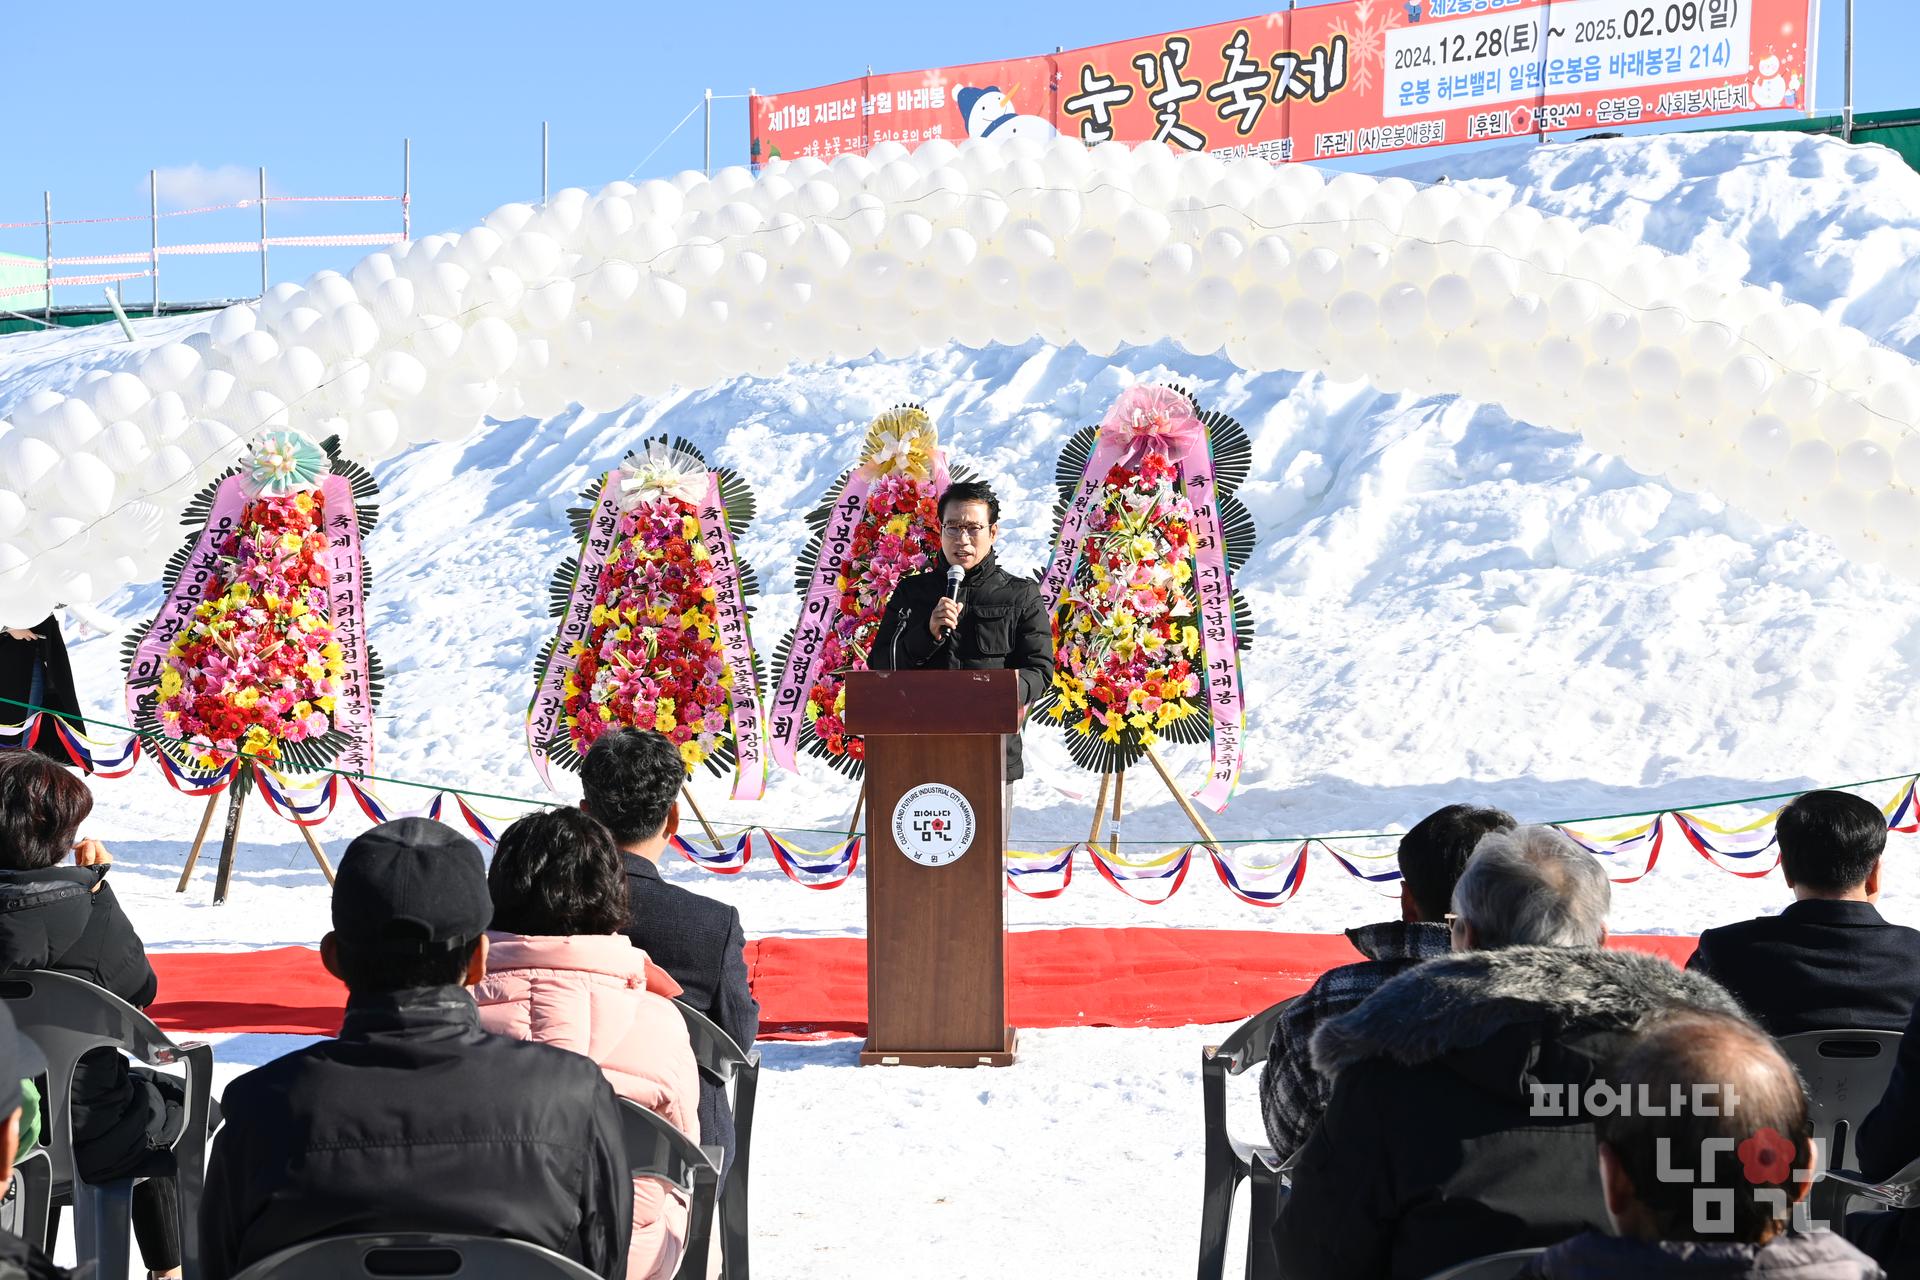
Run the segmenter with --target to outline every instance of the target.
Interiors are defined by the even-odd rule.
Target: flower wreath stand
[[[361,544],[377,518],[375,481],[365,469],[340,457],[335,437],[318,444],[296,431],[282,430],[260,436],[246,460],[207,487],[188,507],[183,522],[196,530],[166,568],[166,599],[157,617],[129,637],[125,650],[127,708],[131,723],[177,790],[208,801],[175,891],[185,891],[210,828],[215,805],[224,791],[229,807],[214,890],[216,905],[229,895],[245,801],[262,771],[370,773],[373,765],[373,712],[382,692],[382,667],[365,634],[368,575]],[[294,820],[329,884],[333,868],[310,828],[322,818],[295,816]]]
[[[541,657],[528,718],[528,750],[545,781],[553,764],[576,770],[593,742],[610,729],[632,727],[657,729],[677,747],[689,774],[700,765],[719,775],[734,770],[733,799],[753,800],[765,793],[766,755],[759,673],[752,645],[746,600],[758,591],[753,571],[736,557],[734,544],[754,515],[754,498],[746,485],[732,470],[712,468],[689,441],[661,436],[647,442],[583,491],[583,506],[568,512],[579,552],[560,567],[551,585],[551,609],[560,629]],[[682,792],[710,841],[718,848],[717,835],[684,782]]]
[[[1088,846],[1095,847],[1105,827],[1110,855],[1117,859],[1126,770],[1144,757],[1207,845],[1218,847],[1200,809],[1224,810],[1240,774],[1245,711],[1238,654],[1252,635],[1252,618],[1231,580],[1252,550],[1255,534],[1251,516],[1233,494],[1247,475],[1251,451],[1243,428],[1224,414],[1202,410],[1178,387],[1141,385],[1122,394],[1098,426],[1077,432],[1064,448],[1056,477],[1059,493],[1054,551],[1040,582],[1053,619],[1056,674],[1033,710],[1061,727],[1074,763],[1102,776]],[[1161,740],[1211,748],[1207,779],[1191,798],[1181,792],[1156,747]]]

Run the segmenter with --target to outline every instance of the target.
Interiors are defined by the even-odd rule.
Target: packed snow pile
[[[1476,797],[1542,820],[1691,803],[1899,773],[1911,768],[1904,710],[1920,661],[1920,588],[1883,568],[1854,565],[1821,535],[1759,523],[1713,496],[1647,477],[1583,440],[1456,397],[1388,393],[1312,371],[1248,374],[1221,355],[1196,359],[1168,342],[1102,356],[1031,342],[814,366],[635,401],[618,410],[493,424],[467,440],[416,447],[378,467],[383,515],[367,552],[382,568],[372,600],[371,633],[390,665],[376,773],[534,798],[543,793],[525,755],[524,718],[536,655],[551,633],[546,580],[569,548],[565,512],[584,483],[648,434],[670,429],[746,477],[761,507],[739,550],[771,585],[754,618],[755,643],[769,653],[794,619],[798,601],[781,588],[808,535],[803,516],[853,459],[864,423],[899,400],[925,401],[952,453],[996,482],[1003,501],[1002,559],[1018,571],[1039,566],[1050,535],[1054,464],[1062,443],[1137,379],[1176,379],[1244,424],[1255,443],[1254,471],[1243,490],[1261,541],[1239,582],[1258,614],[1258,636],[1245,656],[1249,761],[1238,796],[1214,825],[1223,838],[1387,830],[1446,802]],[[1920,347],[1906,299],[1920,280],[1920,179],[1888,152],[1779,133],[1614,140],[1421,161],[1413,176],[1467,184],[1496,200],[1527,199],[1583,223],[1618,226],[1698,263],[1882,335],[1896,348]],[[1033,921],[1141,919],[1198,925],[1229,918],[1333,929],[1373,909],[1365,891],[1317,853],[1311,881],[1284,911],[1260,914],[1196,877],[1174,905],[1149,916],[1090,879],[1057,902],[1022,908]],[[1029,728],[1030,776],[1017,792],[1016,845],[1045,849],[1085,835],[1092,790],[1049,727]],[[0,414],[38,388],[71,386],[127,349],[99,330],[13,341],[0,349]],[[1701,897],[1742,887],[1693,856],[1670,852],[1658,875],[1619,894],[1634,927],[1696,928],[1725,909]],[[802,777],[778,774],[764,803],[730,807],[712,782],[695,782],[717,820],[844,828],[852,787],[812,761]],[[858,927],[853,893],[803,894],[768,871],[737,891],[765,896],[755,929]],[[177,838],[196,807],[148,779],[100,784],[142,836]],[[80,643],[76,661],[88,709],[118,720],[116,640]],[[1127,837],[1175,842],[1188,830],[1168,798],[1145,781],[1131,789]],[[147,586],[114,596],[106,608],[127,623],[152,615],[158,592]],[[142,334],[143,343],[178,340],[186,326],[173,320]]]

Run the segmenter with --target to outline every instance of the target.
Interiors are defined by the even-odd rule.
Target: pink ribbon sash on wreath
[[[615,548],[621,516],[620,503],[622,493],[618,471],[605,476],[587,529],[567,607],[557,637],[528,712],[528,740],[530,753],[544,783],[552,788],[546,744],[564,730],[564,687],[566,678],[575,669],[574,644],[584,641],[589,631],[593,603],[602,569]]]
[[[785,667],[781,673],[772,704],[771,753],[774,763],[791,772],[797,772],[797,745],[806,721],[806,700],[818,673],[817,659],[834,627],[838,624],[839,577],[845,572],[850,580],[865,567],[847,563],[855,532],[865,514],[868,493],[877,475],[873,467],[862,464],[849,473],[829,515]],[[936,500],[951,483],[945,453],[937,448],[932,455],[932,488]],[[855,663],[864,668],[866,655],[855,655]]]
[[[240,475],[222,481],[215,493],[209,517],[194,543],[189,558],[129,665],[125,694],[130,724],[139,725],[157,717],[158,687],[167,654],[176,638],[191,624],[195,611],[219,576],[222,560],[217,547],[236,530],[248,498]]]
[[[773,761],[788,772],[797,772],[797,746],[805,720],[806,700],[814,678],[817,658],[837,620],[839,594],[838,579],[865,509],[870,480],[864,468],[857,467],[848,474],[822,534],[822,542],[787,659],[774,694],[770,746]]]
[[[1118,464],[1135,462],[1149,451],[1163,453],[1177,468],[1194,509],[1195,581],[1200,600],[1202,648],[1212,730],[1209,775],[1192,798],[1217,812],[1226,808],[1243,762],[1245,709],[1213,461],[1205,428],[1184,396],[1166,387],[1138,386],[1122,394],[1102,420],[1093,452],[1066,510],[1059,537],[1040,584],[1050,617],[1065,595],[1079,561],[1089,519],[1109,471]]]
[[[709,471],[705,498],[699,508],[699,522],[713,570],[717,634],[731,678],[730,712],[737,772],[731,798],[738,800],[756,800],[764,794],[768,767],[762,732],[763,718],[746,609],[741,589],[740,575],[716,475]]]

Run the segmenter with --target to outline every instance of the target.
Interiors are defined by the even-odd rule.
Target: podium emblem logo
[[[892,819],[892,832],[897,847],[910,859],[924,866],[937,867],[951,864],[969,849],[975,834],[975,816],[970,803],[958,790],[943,784],[929,783],[912,788],[897,803]]]

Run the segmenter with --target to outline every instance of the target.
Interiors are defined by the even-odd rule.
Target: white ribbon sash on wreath
[[[1226,808],[1242,766],[1245,712],[1227,566],[1210,441],[1182,396],[1162,388],[1137,388],[1121,397],[1102,421],[1091,456],[1069,502],[1055,548],[1039,583],[1050,617],[1055,613],[1071,584],[1083,550],[1089,518],[1099,502],[1108,472],[1118,464],[1135,462],[1148,451],[1160,452],[1173,463],[1194,510],[1195,582],[1200,601],[1204,678],[1211,721],[1211,759],[1207,778],[1192,798],[1217,812]],[[1191,430],[1162,430],[1159,421],[1147,422],[1137,411],[1139,402],[1163,396],[1180,398]]]
[[[374,765],[373,697],[370,654],[365,625],[365,583],[359,524],[350,481],[345,476],[328,473],[319,489],[328,544],[327,558],[330,580],[328,592],[330,622],[342,651],[343,673],[331,717],[333,727],[347,734],[348,741],[331,765],[342,773],[372,773]]]
[[[584,641],[589,632],[592,607],[601,571],[616,545],[624,494],[618,470],[605,476],[579,556],[576,573],[557,638],[528,711],[528,744],[537,770],[546,786],[552,788],[547,744],[565,730],[565,681],[575,668],[574,646]]]
[[[729,703],[737,772],[731,798],[738,800],[756,800],[764,794],[768,768],[762,732],[762,714],[746,609],[741,589],[740,575],[716,475],[709,472],[704,500],[698,506],[700,526],[713,569],[716,633],[732,680]]]

